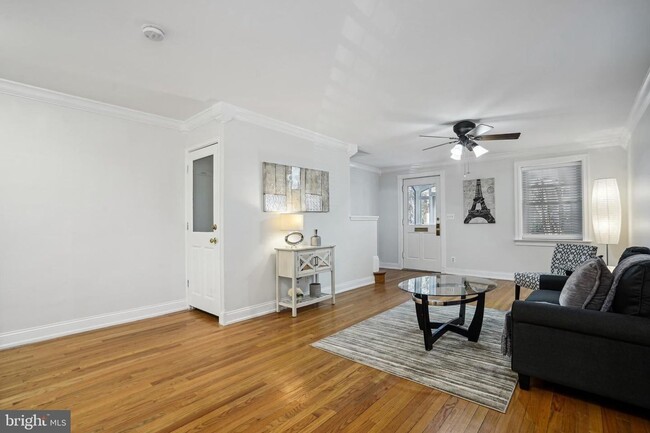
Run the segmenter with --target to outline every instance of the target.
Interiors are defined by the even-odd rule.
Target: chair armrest
[[[564,330],[577,333],[622,341],[645,346],[650,346],[650,319],[646,318],[621,314],[567,307],[547,303],[537,302],[515,301],[512,306],[512,315],[513,327],[515,334],[517,322]]]
[[[567,276],[556,275],[550,274],[541,274],[540,277],[540,290],[548,290],[561,291],[564,285],[568,278]]]

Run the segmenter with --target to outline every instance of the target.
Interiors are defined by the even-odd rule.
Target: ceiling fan
[[[460,160],[464,148],[474,153],[477,158],[488,152],[486,148],[477,143],[476,141],[513,140],[518,139],[522,133],[510,133],[483,135],[490,131],[494,127],[484,124],[477,125],[473,122],[466,119],[455,124],[453,129],[458,138],[451,137],[424,135],[420,135],[420,137],[431,138],[440,138],[452,140],[448,142],[425,148],[424,151],[455,143],[457,144],[451,150],[451,158],[455,160]]]

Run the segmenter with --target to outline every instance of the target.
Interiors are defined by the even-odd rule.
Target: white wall
[[[630,211],[630,245],[645,246],[650,247],[650,110],[647,110],[637,126],[632,136],[629,149],[629,170],[631,190]]]
[[[350,167],[350,184],[351,206],[351,215],[376,216],[379,214],[379,173],[355,167]]]
[[[185,302],[184,263],[183,149],[180,132],[158,127],[5,95],[0,95],[0,274],[0,346],[79,330],[181,308]]]
[[[224,181],[225,207],[224,211],[225,257],[225,307],[227,315],[236,310],[252,308],[261,305],[268,305],[275,300],[275,247],[284,245],[284,233],[276,229],[278,214],[262,212],[262,163],[266,161],[328,171],[330,182],[330,213],[304,213],[304,234],[307,243],[316,228],[324,244],[336,244],[336,275],[338,289],[368,284],[372,279],[372,258],[377,252],[376,221],[350,221],[349,159],[345,149],[313,143],[307,140],[237,120],[224,123],[223,142],[225,148]],[[326,274],[322,281],[327,286]]]
[[[464,213],[462,184],[463,178],[463,164],[447,164],[436,169],[445,171],[446,214],[440,219],[446,234],[447,259],[445,266],[447,271],[505,278],[510,277],[513,271],[548,271],[553,245],[545,246],[516,245],[513,240],[515,236],[514,159],[490,160],[483,162],[471,162],[468,179],[490,177],[495,177],[496,203],[495,216],[497,224],[463,224]],[[381,174],[380,183],[379,256],[383,265],[396,266],[398,262],[398,195],[397,176],[407,172],[391,172]],[[626,152],[619,146],[588,151],[590,186],[594,178],[609,177],[617,178],[621,193],[623,210],[627,209],[627,195]],[[616,261],[627,244],[627,224],[624,223],[620,245],[609,248],[611,261]],[[549,155],[517,158],[523,160],[549,157]],[[448,214],[454,214],[455,220],[447,220]],[[600,245],[599,254],[604,254],[605,247]],[[456,262],[452,264],[451,257],[456,257]]]

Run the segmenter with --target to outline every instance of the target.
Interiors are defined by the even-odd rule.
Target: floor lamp
[[[618,244],[620,235],[621,225],[621,207],[619,190],[616,179],[613,178],[595,179],[592,194],[592,217],[595,239],[596,243],[606,245],[606,261],[609,265],[609,259],[608,248],[610,244]]]

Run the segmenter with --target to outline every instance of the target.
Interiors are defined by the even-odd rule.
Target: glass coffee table
[[[419,327],[423,332],[426,351],[431,351],[434,342],[447,332],[450,331],[467,337],[469,341],[477,342],[481,332],[484,312],[485,298],[485,293],[495,289],[498,285],[494,281],[475,277],[440,274],[434,274],[413,278],[397,284],[399,288],[412,294],[412,298],[415,303],[416,313]],[[459,317],[445,322],[431,322],[429,316],[429,305],[436,306],[447,306],[460,305]],[[465,320],[465,304],[476,302],[475,312],[469,327],[463,327]],[[437,299],[428,299],[432,297]]]

